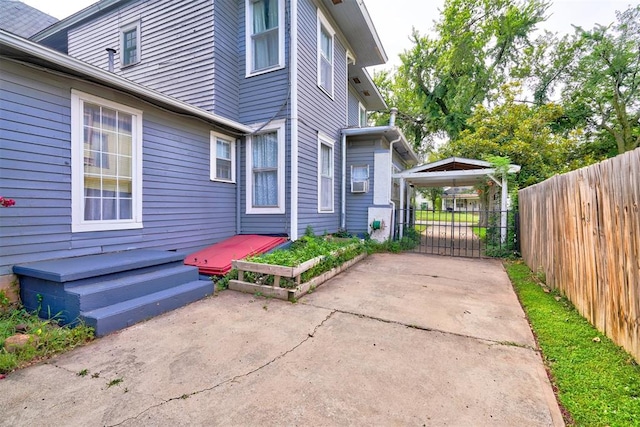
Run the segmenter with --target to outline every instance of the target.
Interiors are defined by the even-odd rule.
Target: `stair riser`
[[[198,280],[198,270],[194,266],[193,268],[185,267],[180,271],[165,275],[149,278],[140,278],[142,280],[129,283],[123,285],[117,282],[111,284],[111,288],[99,289],[94,292],[80,295],[73,292],[73,288],[67,292],[67,306],[70,311],[87,311],[121,302],[170,288],[185,283]]]
[[[88,325],[95,328],[95,332],[96,336],[103,336],[117,330],[122,329],[142,321],[183,306],[203,298],[212,294],[214,288],[203,281],[203,286],[175,295],[159,300],[152,300],[147,303],[129,309],[125,311],[109,313],[98,318],[93,317],[89,315],[86,316],[81,314],[81,319]]]

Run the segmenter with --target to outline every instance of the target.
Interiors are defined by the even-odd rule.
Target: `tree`
[[[617,12],[617,23],[606,27],[599,25],[589,31],[580,28],[576,29],[575,43],[579,58],[568,74],[562,96],[568,112],[573,112],[573,116],[582,118],[586,127],[599,143],[606,143],[607,139],[614,140],[619,154],[640,147],[640,5],[622,12]]]
[[[516,97],[521,95],[518,85],[505,85],[500,91],[500,97],[492,99],[493,108],[478,106],[468,121],[469,127],[462,131],[458,138],[449,142],[439,150],[439,157],[444,158],[455,156],[483,159],[492,156],[509,157],[512,162],[521,166],[521,170],[514,178],[518,187],[522,188],[537,183],[554,175],[585,165],[588,161],[579,158],[572,162],[567,161],[580,146],[575,135],[564,136],[553,132],[553,125],[564,113],[562,106],[550,103],[537,106],[516,101]]]
[[[399,118],[399,124],[412,135],[422,139],[429,134],[445,134],[451,139],[455,139],[469,126],[467,121],[476,106],[486,101],[489,94],[509,79],[510,72],[521,58],[523,49],[529,44],[529,37],[537,24],[543,20],[548,3],[541,0],[446,0],[442,16],[435,26],[437,37],[423,36],[414,30],[412,39],[413,47],[401,56],[402,64],[387,86],[393,90],[395,96],[394,101],[402,100],[412,106],[406,110],[410,120]],[[400,95],[395,91],[401,89]]]

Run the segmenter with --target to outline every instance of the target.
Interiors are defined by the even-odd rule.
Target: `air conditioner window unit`
[[[351,192],[354,193],[367,193],[368,191],[369,183],[368,179],[363,181],[352,181],[351,184]]]

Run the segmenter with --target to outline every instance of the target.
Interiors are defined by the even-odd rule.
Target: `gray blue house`
[[[1,77],[0,154],[0,195],[16,199],[16,206],[1,210],[2,234],[0,277],[9,282],[14,265],[57,259],[145,250],[192,252],[238,234],[286,235],[295,241],[309,225],[318,233],[339,231],[389,233],[393,224],[393,209],[401,198],[391,176],[418,161],[402,133],[393,125],[367,128],[367,112],[387,108],[364,67],[385,63],[386,57],[364,4],[358,0],[195,0],[175,2],[168,0],[103,0],[39,32],[29,41],[6,32],[0,32]],[[389,225],[377,231],[369,227],[375,219]]]

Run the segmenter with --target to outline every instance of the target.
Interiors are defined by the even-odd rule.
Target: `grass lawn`
[[[93,329],[82,325],[72,328],[58,326],[55,321],[41,319],[34,315],[27,312],[23,309],[14,309],[7,307],[0,307],[0,374],[8,373],[18,368],[26,366],[34,362],[71,349],[93,339]],[[16,352],[8,352],[4,347],[4,343],[7,338],[15,334],[17,329],[21,329],[35,337],[33,343]]]
[[[463,222],[477,223],[479,219],[479,213],[456,213],[444,211],[416,211],[415,213],[417,221],[430,221]]]
[[[569,425],[584,426],[640,426],[640,367],[631,356],[592,326],[586,319],[581,316],[569,301],[553,291],[547,293],[526,265],[521,260],[505,263],[511,281],[526,312],[543,354],[544,360],[552,377],[560,403],[571,414],[572,420],[565,420]]]

